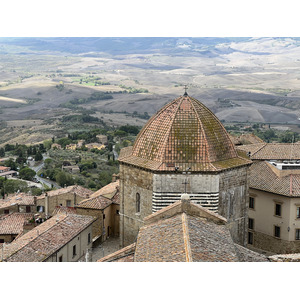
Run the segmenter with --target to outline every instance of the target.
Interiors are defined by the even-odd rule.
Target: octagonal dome
[[[217,171],[242,165],[249,164],[250,161],[239,156],[227,132],[224,127],[218,119],[207,107],[197,100],[187,95],[184,95],[167,104],[150,119],[138,135],[133,146],[122,149],[119,160],[122,163],[133,165],[147,169],[161,171],[180,171],[184,171],[188,169],[193,172],[202,171]]]

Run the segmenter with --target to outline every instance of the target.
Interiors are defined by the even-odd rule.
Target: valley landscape
[[[184,93],[184,85],[188,86],[188,94],[202,102],[211,109],[224,124],[231,124],[235,122],[269,124],[275,128],[291,129],[298,131],[300,108],[299,70],[300,66],[300,40],[296,38],[50,38],[0,38],[0,147],[8,143],[36,144],[53,137],[63,137],[79,127],[71,121],[77,115],[87,115],[97,118],[98,122],[80,124],[80,129],[102,126],[142,125],[146,123],[147,119],[165,104]]]

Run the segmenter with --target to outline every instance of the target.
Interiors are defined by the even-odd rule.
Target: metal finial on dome
[[[184,85],[185,92],[184,95],[185,96],[189,95],[187,93],[187,88],[188,90],[187,85]]]

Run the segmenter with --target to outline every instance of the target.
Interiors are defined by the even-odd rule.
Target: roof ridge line
[[[259,152],[260,151],[265,147],[267,147],[265,146],[269,143],[265,143],[264,145],[257,150],[252,154],[250,155],[252,156]]]
[[[200,127],[201,125],[201,131],[199,131],[204,133],[203,136],[205,140],[206,143],[204,144],[208,145],[208,141],[206,136],[205,131],[203,127],[203,125],[200,119],[196,109],[194,105],[194,102],[193,104],[191,100],[190,102],[194,110],[196,117],[198,120]],[[205,151],[208,158],[209,157],[210,164],[212,165],[215,170],[217,170],[217,168],[211,164],[211,162],[209,152],[207,148],[208,147],[205,147]],[[189,96],[190,99],[193,100],[195,99]]]
[[[179,103],[175,112],[173,115],[173,118],[170,123],[169,129],[165,135],[166,136],[168,137],[167,140],[166,138],[163,144],[163,147],[161,147],[162,150],[160,151],[165,151],[165,147],[168,141],[169,141],[169,135],[173,125],[176,115],[183,100],[184,99],[183,96],[181,96],[177,98],[170,103],[170,104],[174,102],[175,100],[180,99]],[[161,165],[160,166],[164,163],[161,161]],[[162,160],[163,156],[161,156],[161,158]]]
[[[188,229],[187,216],[185,212],[183,212],[182,215],[182,223],[183,235],[184,243],[186,258],[186,262],[193,262],[191,250],[190,243],[189,233]]]
[[[64,216],[64,218],[55,223],[54,224],[53,226],[47,229],[43,232],[41,234],[37,234],[34,238],[27,243],[25,244],[10,255],[4,259],[8,259],[8,258],[14,255],[22,249],[24,248],[33,241],[37,239],[38,237],[42,235],[46,232],[50,230],[51,228],[55,226],[66,218],[69,215],[62,215],[60,216]],[[39,230],[35,228],[37,227],[34,228],[30,231],[28,233],[35,229],[37,230]],[[24,235],[20,236],[20,238],[25,235],[27,234],[25,233]],[[3,262],[3,258],[2,256],[2,260]],[[55,216],[51,217],[54,218],[54,217]]]

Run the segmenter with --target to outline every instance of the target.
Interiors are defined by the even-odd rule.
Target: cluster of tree
[[[19,191],[20,192],[28,192],[30,191],[32,195],[40,195],[42,192],[42,190],[38,188],[29,188],[26,183],[26,182],[19,180],[7,179],[3,177],[0,177],[0,194],[3,198],[4,195],[15,193]]]
[[[73,115],[63,116],[62,121],[63,122],[83,123],[100,123],[103,121],[99,119],[99,118],[91,116],[88,114],[83,114],[79,115]]]
[[[150,92],[146,89],[142,88],[138,88],[128,87],[124,85],[120,85],[118,86],[122,88],[125,90],[121,92],[126,93],[134,94],[138,93],[146,93]]]
[[[266,130],[262,130],[256,129],[253,133],[260,138],[266,142],[272,142],[274,141],[282,143],[293,143],[299,141],[300,139],[299,133],[294,132],[290,131],[281,131],[270,129]]]

